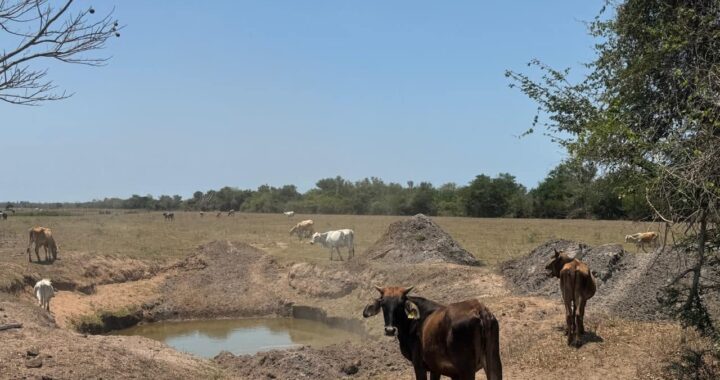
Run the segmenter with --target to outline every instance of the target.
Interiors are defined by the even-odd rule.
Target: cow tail
[[[489,323],[484,330],[485,339],[486,343],[485,347],[486,365],[486,372],[488,380],[502,380],[502,365],[500,355],[499,328],[499,324],[496,318],[492,316]]]

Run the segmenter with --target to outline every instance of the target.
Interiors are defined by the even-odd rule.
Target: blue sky
[[[582,21],[593,19],[603,1],[519,1],[511,2],[445,1],[162,1],[116,0],[116,15],[126,27],[120,39],[113,39],[103,53],[114,56],[108,67],[94,68],[39,62],[60,87],[75,93],[72,98],[34,108],[0,104],[4,169],[0,181],[0,200],[73,201],[136,194],[179,194],[187,198],[194,191],[230,186],[253,189],[262,184],[296,184],[301,191],[311,188],[318,179],[339,175],[352,180],[373,176],[404,184],[407,180],[465,184],[478,174],[512,173],[522,184],[533,188],[564,156],[562,149],[540,134],[517,139],[530,125],[536,106],[517,90],[509,89],[504,69],[527,70],[525,63],[534,56],[556,67],[576,67],[592,58],[592,42]],[[110,1],[96,4],[99,14],[112,5]],[[0,48],[7,48],[7,38],[0,37]]]

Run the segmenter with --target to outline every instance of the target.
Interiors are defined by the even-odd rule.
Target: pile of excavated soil
[[[410,218],[392,223],[382,237],[377,241],[365,252],[365,256],[372,260],[382,260],[395,263],[407,263],[411,264],[422,263],[451,263],[472,266],[478,266],[482,263],[470,253],[464,249],[447,233],[429,218],[421,213]]]
[[[618,244],[609,244],[591,248],[586,246],[579,258],[589,266],[596,279],[598,287],[596,294],[588,303],[588,308],[600,310],[625,318],[640,320],[653,320],[666,319],[668,316],[658,301],[662,289],[671,279],[691,264],[679,261],[677,254],[668,250],[637,254],[625,251]],[[572,258],[580,253],[580,243],[566,240],[552,240],[537,247],[526,256],[503,263],[500,268],[514,291],[521,294],[560,297],[559,280],[548,276],[544,267],[554,254],[553,249],[566,252]]]
[[[284,283],[284,275],[275,259],[258,249],[244,243],[223,241],[216,241],[200,247],[197,253],[190,256],[173,267],[175,273],[168,275],[167,279],[160,289],[161,296],[157,305],[152,305],[149,315],[149,319],[186,319],[236,317],[288,314],[287,303],[278,294],[278,287]]]
[[[302,347],[297,349],[272,351],[250,355],[236,356],[228,352],[223,352],[215,357],[214,361],[234,375],[240,378],[255,379],[306,379],[331,380],[347,378],[358,379],[395,378],[410,372],[408,361],[402,357],[395,341],[388,339],[388,341],[370,341],[362,345],[349,343],[333,345],[321,348]]]

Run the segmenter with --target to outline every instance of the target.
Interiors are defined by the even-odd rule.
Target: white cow
[[[330,231],[322,233],[313,233],[310,244],[320,243],[325,247],[330,249],[330,260],[333,261],[333,251],[336,251],[341,261],[343,260],[339,247],[348,247],[348,260],[354,256],[354,232],[350,229],[341,229],[343,230]]]
[[[55,291],[49,279],[42,279],[35,284],[34,289],[35,294],[40,306],[50,312],[50,300],[54,295]]]
[[[286,211],[288,212],[283,212],[283,214],[289,217],[293,217],[295,213],[293,212],[295,211]]]

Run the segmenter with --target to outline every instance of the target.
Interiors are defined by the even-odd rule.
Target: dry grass
[[[125,256],[143,259],[172,259],[184,256],[194,251],[196,246],[215,240],[236,240],[246,242],[277,256],[281,259],[310,261],[327,260],[327,250],[297,240],[288,234],[290,227],[302,219],[313,219],[317,230],[322,231],[350,227],[356,231],[356,252],[361,253],[380,237],[390,223],[403,218],[398,216],[304,215],[296,215],[292,218],[273,214],[237,214],[232,218],[224,214],[219,218],[208,212],[202,219],[197,212],[176,212],[175,222],[165,222],[161,213],[113,211],[112,215],[101,215],[95,210],[71,210],[66,216],[18,215],[0,222],[0,251],[25,249],[27,229],[37,224],[52,228],[61,250],[93,254]],[[583,241],[589,244],[622,243],[625,234],[658,229],[658,225],[621,221],[510,219],[493,219],[437,217],[436,221],[469,251],[488,264],[492,265],[526,253],[536,246],[551,238],[563,238]],[[625,249],[635,249],[630,244]]]

